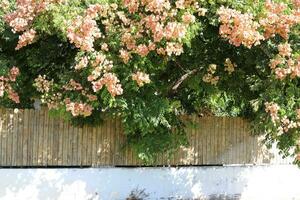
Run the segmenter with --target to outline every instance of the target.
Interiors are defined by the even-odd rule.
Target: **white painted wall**
[[[300,199],[300,169],[291,165],[283,165],[279,166],[239,166],[217,167],[197,167],[173,168],[112,168],[90,169],[0,169],[0,200],[34,200],[38,199],[79,200],[93,199],[114,200],[125,199],[131,191],[136,188],[145,189],[150,194],[149,199],[157,199],[162,197],[206,198],[212,195],[221,195],[233,196],[239,194],[243,200],[281,200]]]

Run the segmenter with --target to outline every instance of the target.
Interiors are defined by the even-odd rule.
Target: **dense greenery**
[[[159,152],[171,153],[182,145],[188,145],[184,129],[186,125],[181,119],[180,115],[191,115],[242,116],[252,121],[254,130],[258,133],[265,134],[267,144],[277,143],[283,154],[298,156],[300,149],[300,112],[300,90],[299,86],[300,68],[299,43],[300,1],[281,0],[273,2],[261,0],[236,0],[154,1],[126,0],[122,1],[98,0],[65,0],[61,1],[49,0],[26,0],[18,1],[10,0],[1,2],[0,17],[0,97],[0,104],[5,107],[24,108],[32,108],[35,99],[39,99],[56,113],[62,114],[67,119],[78,125],[89,123],[97,126],[106,115],[121,117],[130,146],[134,147],[139,158],[151,163]],[[165,35],[160,38],[157,26],[152,29],[155,17],[159,24],[165,27],[165,33],[169,30],[171,36]],[[15,82],[11,70],[13,66],[17,66],[20,72]],[[16,92],[20,99],[20,104],[13,96],[11,92]],[[225,28],[232,28],[232,32],[227,34]],[[226,17],[231,17],[227,26]],[[106,5],[96,7],[91,5]],[[150,21],[149,16],[155,16]],[[277,60],[278,64],[272,65]]]

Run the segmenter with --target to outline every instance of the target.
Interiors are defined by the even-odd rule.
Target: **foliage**
[[[266,144],[277,143],[284,156],[293,155],[298,163],[300,148],[300,96],[299,83],[300,71],[299,38],[300,4],[299,0],[256,1],[248,0],[193,0],[189,1],[149,0],[122,0],[24,0],[20,1],[8,0],[0,2],[0,97],[0,104],[5,107],[31,108],[35,99],[39,99],[53,111],[78,125],[89,123],[97,126],[106,116],[121,117],[128,144],[134,147],[138,156],[145,161],[152,162],[158,153],[173,153],[180,145],[186,145],[185,124],[179,116],[195,114],[199,115],[242,116],[252,121],[255,132],[265,134]],[[15,80],[11,73],[12,66],[17,66],[20,72]]]

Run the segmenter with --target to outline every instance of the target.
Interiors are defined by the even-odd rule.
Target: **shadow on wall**
[[[254,200],[258,199],[271,200],[300,199],[300,192],[298,184],[300,177],[300,171],[297,167],[289,165],[283,165],[281,166],[224,167],[196,167],[174,168],[130,168],[132,169],[118,168],[86,169],[4,169],[0,170],[0,199],[9,200],[22,200],[53,199],[64,200],[68,199],[77,200],[124,200],[129,197],[130,192],[138,188],[148,194],[144,199],[214,199],[231,199]]]

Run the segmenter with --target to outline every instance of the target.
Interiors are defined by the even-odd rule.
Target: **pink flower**
[[[53,80],[50,81],[46,79],[46,76],[39,75],[35,80],[34,86],[36,87],[37,91],[41,92],[42,93],[48,93],[51,89],[53,86]]]
[[[269,66],[270,64],[271,69],[274,69],[279,65],[284,63],[284,59],[282,57],[278,56],[276,57],[275,58],[271,60]]]
[[[283,56],[283,57],[287,56],[285,57],[290,57],[291,55],[292,50],[290,46],[290,44],[286,43],[282,43],[284,44],[279,44],[278,47],[279,55]]]
[[[254,45],[257,45],[261,43],[259,42],[265,38],[258,32],[259,24],[253,20],[253,16],[250,14],[243,14],[240,12],[232,9],[226,8],[222,6],[218,11],[217,13],[219,16],[219,20],[221,24],[219,31],[221,36],[229,40],[229,42],[235,46],[238,46],[243,45],[249,48],[250,48]]]
[[[88,63],[88,59],[85,55],[79,62],[77,65],[76,63],[75,70],[79,70],[87,67]]]
[[[287,69],[283,68],[276,68],[275,70],[275,74],[277,79],[282,80],[289,74],[289,71]]]
[[[149,52],[149,51],[148,47],[144,44],[141,44],[140,46],[139,44],[136,50],[137,54],[138,54],[143,57],[147,56]]]
[[[19,96],[13,89],[11,84],[16,81],[16,78],[19,74],[19,69],[15,66],[11,68],[8,75],[6,76],[0,76],[0,97],[3,97],[6,92],[8,94],[8,98],[16,103],[20,103]]]
[[[259,23],[263,27],[265,32],[264,35],[266,39],[273,37],[277,34],[278,34],[285,39],[288,39],[288,35],[292,26],[296,25],[300,21],[299,16],[297,16],[297,11],[293,13],[293,12],[290,14],[286,14],[287,5],[283,3],[275,3],[269,0],[267,0],[265,5],[266,11],[267,9],[266,16],[261,19]]]
[[[14,32],[22,32],[28,30],[32,24],[36,16],[43,12],[46,8],[48,6],[53,3],[60,3],[60,0],[44,0],[40,1],[32,0],[17,0],[16,3],[16,10],[4,16],[4,20],[12,27]],[[2,6],[5,5],[6,0],[4,0]],[[2,3],[3,0],[1,0]]]
[[[129,33],[124,33],[121,38],[122,43],[125,45],[126,45],[127,49],[130,50],[134,49],[136,46],[136,42],[133,36]]]
[[[109,51],[109,49],[107,43],[103,43],[101,46],[101,50],[105,51]]]
[[[182,16],[182,21],[186,24],[194,23],[195,21],[195,16],[187,12]]]
[[[14,49],[18,50],[25,46],[29,45],[29,44],[33,43],[34,40],[36,36],[36,31],[33,29],[31,29],[25,32],[21,35],[19,36],[19,40],[16,48]]]
[[[298,61],[297,65],[294,65],[290,67],[291,69],[291,78],[300,77],[300,64]]]
[[[279,105],[273,102],[266,102],[265,105],[265,111],[270,114],[273,124],[274,123],[279,120],[278,113],[278,112],[280,108],[281,107],[277,106]]]
[[[73,20],[71,24],[67,30],[67,37],[69,38],[70,42],[75,44],[76,47],[81,49],[83,51],[94,51],[93,44],[95,40],[95,39],[100,38],[102,35],[99,28],[98,27],[96,21],[91,17],[87,15],[83,17],[79,16],[74,20]]]
[[[146,82],[147,84],[151,82],[148,74],[138,71],[139,72],[137,72],[133,74],[132,75],[132,80],[136,81],[139,87],[142,87]]]
[[[64,89],[68,91],[78,91],[83,90],[83,88],[81,84],[76,82],[75,80],[71,79],[70,80],[67,84],[63,86]]]
[[[300,153],[296,155],[296,160],[300,161]]]
[[[123,0],[123,4],[125,8],[128,8],[128,10],[130,13],[134,13],[138,10],[139,6],[139,1],[137,0]]]
[[[16,103],[20,103],[19,97],[17,93],[9,86],[8,87],[8,91],[7,89],[8,94],[8,98],[10,99]]]
[[[123,61],[125,64],[128,63],[129,59],[130,61],[131,55],[127,52],[129,51],[127,51],[123,49],[122,49],[118,52],[120,52],[120,56]]]
[[[91,115],[93,110],[93,107],[90,105],[85,103],[79,102],[70,102],[69,98],[66,104],[66,110],[71,112],[71,113],[74,117],[82,115],[80,116],[82,116],[86,117]]]
[[[176,22],[169,22],[166,27],[165,30],[164,34],[167,39],[179,39],[183,38],[186,34],[186,30],[187,30],[186,26],[180,23]]]
[[[300,8],[300,0],[293,0],[293,4],[295,7],[296,8]]]
[[[97,101],[97,99],[98,99],[96,95],[87,95],[89,101]]]
[[[177,55],[177,56],[183,53],[183,49],[182,44],[178,43],[170,42],[167,43],[166,52],[168,56],[171,56],[173,54]]]
[[[113,97],[119,95],[121,95],[123,92],[123,90],[120,84],[119,85],[119,80],[116,76],[115,74],[111,73],[105,73],[103,76],[103,77],[96,81],[92,82],[93,86],[94,93],[95,92],[97,92],[102,89],[103,86],[105,85],[107,89]]]

